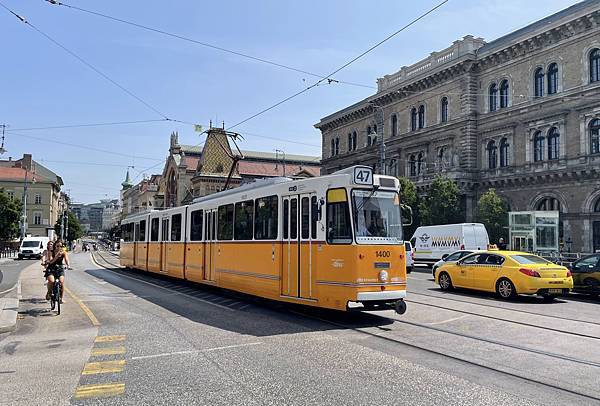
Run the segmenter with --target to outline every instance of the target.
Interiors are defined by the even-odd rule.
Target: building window
[[[391,134],[392,136],[396,136],[397,134],[397,115],[395,114],[394,113],[391,117]]]
[[[549,95],[552,94],[556,94],[558,91],[558,65],[555,63],[553,63],[549,65],[547,75],[548,89],[547,91]]]
[[[509,144],[507,139],[503,138],[500,142],[500,167],[505,167],[509,166]]]
[[[421,151],[418,155],[417,160],[417,166],[416,170],[418,175],[420,175],[423,173],[424,167],[424,157],[422,152]]]
[[[490,85],[489,90],[489,111],[492,112],[497,110],[497,94],[498,92],[497,85],[494,83]]]
[[[509,84],[508,80],[503,80],[500,85],[500,108],[504,108],[508,107],[509,103]]]
[[[555,198],[550,197],[546,197],[539,202],[536,207],[536,210],[541,211],[560,211],[560,202]]]
[[[14,191],[7,191],[7,194],[8,196],[11,200],[14,199]]]
[[[411,124],[411,131],[415,131],[417,128],[417,117],[418,119],[417,109],[413,107],[411,110],[410,122]]]
[[[538,68],[535,72],[534,77],[534,96],[537,97],[543,97],[544,93],[544,72],[542,68]]]
[[[377,124],[374,124],[373,129],[373,133],[376,134],[378,133]]]
[[[488,168],[491,169],[495,169],[497,166],[497,148],[496,144],[494,140],[490,140],[487,145],[488,163]]]
[[[352,141],[352,134],[350,133],[348,133],[347,138],[347,151],[350,152],[353,150]]]
[[[448,98],[444,96],[441,100],[440,105],[440,114],[441,122],[444,123],[448,121]]]
[[[409,161],[409,172],[410,176],[416,176],[417,172],[416,171],[416,159],[414,154],[410,156]]]
[[[596,154],[600,153],[600,119],[597,118],[591,121],[589,128],[590,130],[590,137],[591,153]]]
[[[389,170],[388,175],[394,176],[398,176],[397,160],[395,159],[391,159],[389,165]]]
[[[542,161],[544,158],[544,138],[541,132],[542,131],[537,131],[534,136],[534,161],[537,162]]]
[[[423,129],[425,126],[425,107],[426,106],[422,105],[419,107],[418,114],[418,127],[419,129]]]
[[[352,134],[352,140],[353,150],[356,150],[357,148],[357,133],[355,130]]]
[[[596,48],[596,49],[592,50],[590,54],[589,60],[590,68],[590,82],[595,82],[600,81],[600,49]]]
[[[596,213],[600,213],[600,199],[598,199],[595,204],[594,208],[594,212]]]
[[[549,130],[548,135],[548,160],[555,160],[559,158],[559,150],[560,134],[557,128],[555,126]]]
[[[41,213],[37,212],[36,212],[32,215],[34,216],[33,221],[34,219],[34,225],[41,225],[42,221],[42,217]]]
[[[335,154],[335,140],[333,139],[331,139],[331,146],[330,155],[332,158]]]
[[[35,203],[33,204],[40,204],[42,203],[41,199],[41,195],[39,194],[35,194],[34,201]]]
[[[340,141],[339,137],[336,137],[335,140],[335,154],[336,156],[339,155],[339,141]]]
[[[371,141],[371,136],[372,130],[371,126],[367,126],[367,146],[371,146],[372,142]]]

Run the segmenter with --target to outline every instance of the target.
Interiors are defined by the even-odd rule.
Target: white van
[[[414,251],[414,259],[415,263],[422,263],[433,264],[441,259],[444,254],[450,254],[459,250],[472,250],[474,251],[487,249],[489,244],[489,237],[484,225],[479,223],[463,223],[459,224],[455,224],[418,227],[411,240]]]
[[[22,241],[19,250],[18,257],[19,259],[28,258],[41,258],[49,240],[49,237],[25,237]]]

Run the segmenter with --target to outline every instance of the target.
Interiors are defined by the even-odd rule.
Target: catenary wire
[[[37,32],[51,42],[62,49],[83,64],[114,85],[138,101],[157,114],[161,116],[166,120],[170,120],[166,115],[117,82],[73,51],[68,48],[34,25],[26,19],[15,12],[0,2],[0,6],[1,6],[12,14],[18,19]]]
[[[228,130],[232,129],[257,117],[301,95],[326,81],[331,84],[331,77],[352,64],[377,48],[392,38],[418,22],[448,2],[450,0],[444,0],[435,6],[412,20],[396,31],[350,60],[326,76],[309,86],[258,112],[229,127]]]
[[[137,124],[147,123],[166,122],[176,121],[178,120],[166,119],[151,119],[149,120],[143,120],[123,121],[111,122],[89,123],[72,124],[51,126],[32,127],[26,128],[19,128],[11,129],[11,131],[28,131],[47,130],[51,129],[54,130],[59,129],[82,128],[89,127],[112,126],[120,125]]]
[[[49,3],[56,5],[61,6],[100,17],[156,33],[174,38],[199,45],[216,50],[245,58],[262,63],[308,75],[313,77],[324,78],[323,75],[318,74],[294,67],[244,53],[187,37],[137,23],[102,13],[86,9],[76,6],[54,0],[43,0]],[[332,79],[333,82],[343,84],[373,89],[375,88],[374,86],[351,82]]]

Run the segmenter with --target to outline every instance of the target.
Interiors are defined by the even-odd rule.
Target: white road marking
[[[442,321],[430,323],[426,323],[429,325],[437,325],[446,323],[454,321],[468,317],[470,315],[463,315],[453,318],[447,319]]]
[[[216,347],[200,350],[177,351],[177,352],[164,353],[151,355],[141,356],[132,357],[131,360],[149,359],[169,356],[178,355],[193,354],[220,350],[237,348],[262,344],[262,342],[251,342],[253,343],[248,343],[228,346]]]

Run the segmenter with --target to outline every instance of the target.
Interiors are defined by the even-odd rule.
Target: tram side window
[[[311,232],[311,237],[314,241],[317,237],[317,233],[318,211],[317,196],[312,196],[311,199]]]
[[[181,239],[182,221],[182,214],[174,214],[171,219],[171,236],[170,240],[173,241],[180,241]]]
[[[202,241],[203,217],[203,210],[195,210],[197,211],[192,211],[191,216],[190,239],[192,241]]]
[[[327,242],[330,244],[351,244],[353,239],[352,235],[349,208],[346,190],[342,188],[338,189],[331,189],[327,191]]]
[[[301,233],[302,239],[308,239],[309,237],[310,218],[309,207],[309,198],[304,196],[301,200]]]
[[[218,211],[218,219],[217,240],[232,240],[233,236],[234,205],[232,204],[227,205],[219,206]]]
[[[289,200],[284,200],[283,203],[283,237],[284,239],[288,239],[289,231]]]
[[[129,223],[127,224],[123,224],[121,228],[122,228],[122,237],[124,242],[131,242],[133,239],[132,230],[133,232],[133,223]]]
[[[255,200],[255,217],[254,238],[257,240],[271,240],[277,238],[278,226],[278,196],[271,196],[267,197],[261,198]]]
[[[145,242],[146,238],[146,222],[145,220],[141,220],[139,226],[139,236],[138,241],[143,242]]]
[[[235,214],[234,237],[235,240],[252,240],[253,232],[254,200],[246,200],[248,201],[239,202],[235,204]]]
[[[134,230],[133,241],[140,241],[139,236],[140,238],[140,223],[135,223]]]
[[[150,237],[150,241],[155,242],[159,240],[159,218],[153,218],[152,220],[151,218]]]

